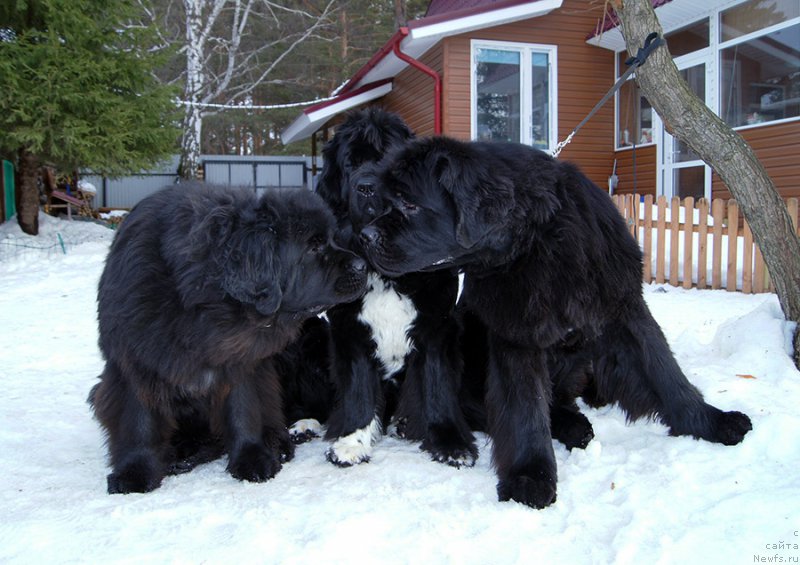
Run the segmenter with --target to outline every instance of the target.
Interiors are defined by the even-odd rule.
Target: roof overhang
[[[384,80],[369,84],[347,93],[337,96],[331,100],[309,107],[302,113],[282,132],[281,137],[283,144],[287,144],[310,137],[316,131],[326,122],[336,115],[383,96],[392,90],[391,80]]]
[[[444,38],[483,28],[493,27],[545,15],[562,6],[563,0],[538,0],[534,1],[506,0],[486,6],[461,10],[423,18],[409,22],[408,27],[400,30],[349,80],[337,90],[335,100],[380,82],[390,81],[409,65],[394,54],[394,46],[399,45],[400,51],[414,59],[418,59]],[[317,109],[320,105],[307,108],[281,135],[284,144],[309,137],[326,121],[337,114],[385,95],[392,89],[390,83],[387,89],[376,95],[376,89],[370,89],[370,97],[359,98],[357,102],[349,99],[335,110],[326,109],[326,118]],[[312,119],[311,114],[321,117]]]
[[[730,4],[730,0],[654,0],[654,5],[658,19],[665,34],[674,31],[702,18],[724,5]],[[596,31],[587,38],[587,43],[614,51],[622,51],[626,49],[625,42],[620,30],[615,16],[601,23]]]
[[[373,58],[348,81],[341,90],[346,91],[359,86],[398,75],[408,64],[397,57],[393,51],[393,45],[399,41],[400,51],[417,60],[444,38],[480,29],[497,26],[545,15],[558,8],[562,5],[563,0],[543,0],[531,1],[507,0],[482,7],[462,10],[414,20],[409,23],[407,28],[396,33]]]

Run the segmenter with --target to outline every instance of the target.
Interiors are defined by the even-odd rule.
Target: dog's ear
[[[268,201],[262,199],[255,211],[255,228],[262,233],[270,233],[270,248],[266,253],[264,249],[245,251],[262,258],[263,263],[258,265],[261,272],[259,279],[261,294],[259,301],[255,305],[257,310],[263,315],[271,315],[277,312],[281,305],[283,298],[282,290],[280,286],[281,274],[281,266],[278,253],[274,249],[276,235],[278,231],[278,225],[281,220],[279,211],[274,208]]]
[[[212,259],[214,255],[213,250],[218,249],[228,239],[238,220],[236,208],[233,204],[221,204],[211,208],[194,223],[186,237],[181,261],[176,270],[177,286],[183,307],[190,308],[203,303],[219,301],[224,293],[221,286],[222,268]]]
[[[503,224],[506,218],[514,206],[514,188],[512,180],[500,174],[493,174],[488,165],[472,158],[468,154],[438,153],[433,170],[438,181],[452,197],[457,211],[456,242],[465,249],[470,249]]]

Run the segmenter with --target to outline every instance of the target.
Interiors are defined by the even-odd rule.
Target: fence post
[[[744,246],[743,253],[742,278],[742,293],[747,294],[751,294],[753,285],[753,239],[752,232],[746,219],[743,224],[743,242]]]
[[[684,262],[683,275],[683,289],[692,289],[693,279],[692,273],[693,269],[693,245],[694,225],[693,221],[694,211],[694,197],[688,197],[683,201],[684,217],[684,223],[683,230],[684,238],[683,245],[684,249],[683,258]]]
[[[652,252],[653,196],[649,194],[645,196],[644,205],[644,223],[643,246],[643,281],[648,284],[653,280],[652,271]]]
[[[697,203],[699,219],[698,232],[698,252],[697,289],[705,289],[707,285],[707,264],[708,222],[709,202],[704,198],[700,198]]]
[[[737,288],[737,271],[738,249],[738,232],[739,214],[738,205],[735,200],[728,201],[728,227],[727,231],[728,237],[728,251],[727,274],[727,290],[731,292],[735,292]]]
[[[656,263],[656,282],[662,285],[665,281],[665,250],[666,228],[666,223],[665,219],[666,213],[666,197],[660,196],[657,201],[657,240]]]
[[[669,283],[673,286],[679,286],[679,251],[680,205],[680,199],[672,196],[670,210],[670,221],[669,225],[670,233],[670,272]]]
[[[720,199],[715,199],[712,203],[713,235],[712,264],[712,289],[718,289],[722,288],[721,273],[722,251],[723,219],[725,212],[725,202]]]

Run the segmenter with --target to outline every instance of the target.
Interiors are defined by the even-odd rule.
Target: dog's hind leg
[[[169,424],[153,410],[143,405],[141,396],[133,388],[132,379],[124,377],[117,363],[108,360],[101,378],[101,382],[92,389],[89,400],[98,419],[107,432],[112,473],[107,476],[107,489],[109,494],[142,493],[152,491],[160,485],[166,471],[164,459],[169,431]]]
[[[614,321],[606,327],[596,346],[594,370],[597,393],[602,398],[619,403],[631,420],[646,416],[656,416],[669,427],[671,435],[685,435],[727,445],[738,444],[753,426],[746,415],[735,411],[725,412],[706,403],[698,389],[690,383],[679,367],[660,328],[643,302],[627,320]]]
[[[545,355],[542,351],[513,345],[495,336],[490,336],[490,351],[487,399],[489,429],[493,442],[493,461],[499,480],[497,487],[498,496],[500,501],[513,500],[537,508],[543,508],[556,501],[557,469],[551,436],[549,412],[549,398],[551,390]]]

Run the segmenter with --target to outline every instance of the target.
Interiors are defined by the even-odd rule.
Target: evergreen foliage
[[[49,163],[64,171],[86,167],[112,176],[143,169],[176,150],[174,89],[163,86],[152,73],[164,60],[149,51],[155,39],[152,30],[134,24],[138,8],[131,0],[11,0],[0,7],[0,89],[0,148],[9,153],[25,151],[36,156],[39,163]]]

